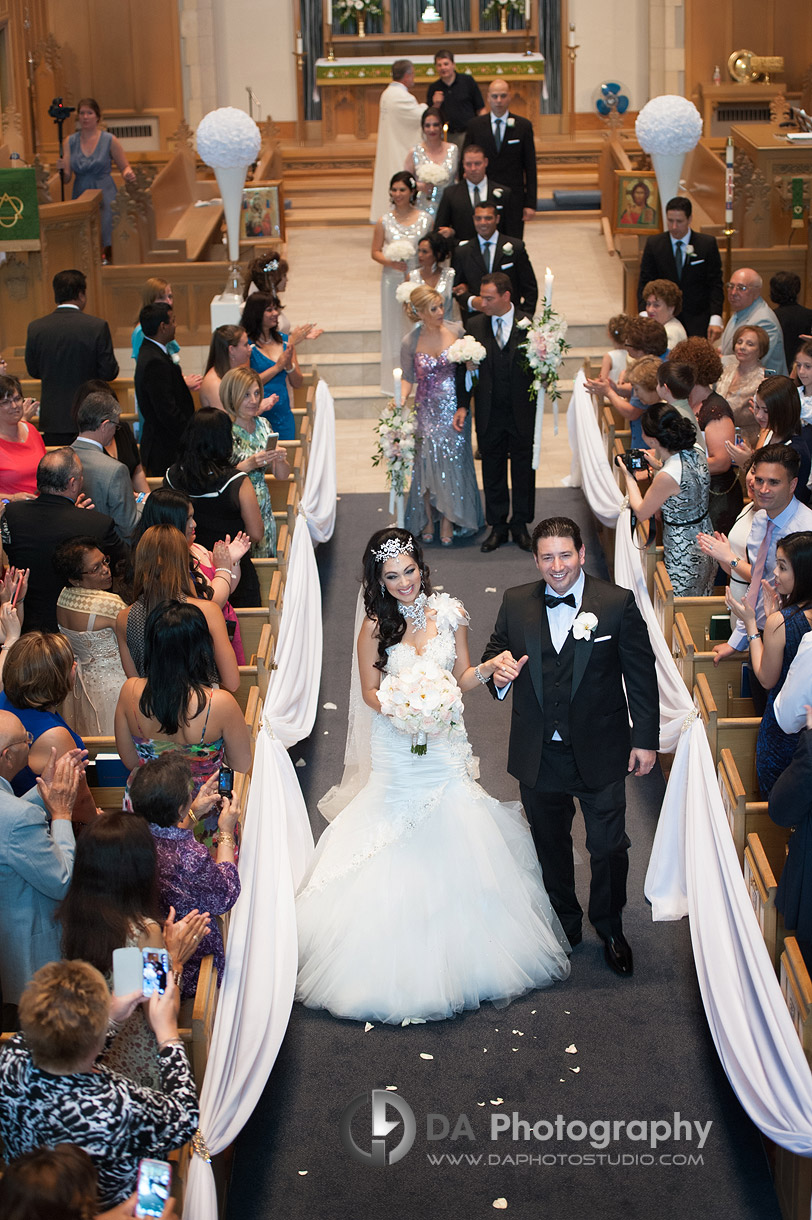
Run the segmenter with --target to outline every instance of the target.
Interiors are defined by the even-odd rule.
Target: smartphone
[[[169,1196],[171,1181],[171,1165],[166,1161],[144,1158],[139,1163],[135,1216],[143,1218],[158,1218],[162,1215]]]
[[[149,948],[142,949],[142,989],[143,995],[148,997],[156,991],[160,994],[165,993],[167,978],[170,967],[168,954],[165,949]]]
[[[218,791],[219,795],[231,798],[233,792],[233,778],[234,774],[233,769],[227,766],[221,766],[219,774],[218,787]]]
[[[273,452],[277,447],[279,437],[279,433],[270,432],[266,446],[266,452]]]
[[[743,444],[743,438],[741,429],[738,425],[734,429],[734,444],[738,446]]]

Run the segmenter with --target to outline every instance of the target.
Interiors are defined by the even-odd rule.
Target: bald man
[[[471,120],[467,126],[463,150],[470,144],[480,146],[488,160],[488,172],[494,180],[510,188],[511,194],[503,210],[500,230],[504,236],[523,237],[524,223],[532,219],[535,214],[537,201],[537,174],[535,145],[532,125],[529,120],[509,112],[510,88],[505,80],[497,77],[489,84],[486,113]]]
[[[19,718],[8,711],[0,710],[0,980],[4,1005],[16,1005],[27,983],[39,967],[61,957],[59,928],[54,921],[55,910],[68,890],[72,873],[75,844],[71,818],[80,777],[84,770],[85,751],[71,750],[55,762],[55,749],[38,785],[22,798],[15,796],[10,782],[28,763],[30,738]]]
[[[777,317],[762,295],[762,278],[753,268],[741,268],[733,273],[726,289],[732,312],[721,336],[721,351],[723,355],[733,354],[733,336],[739,327],[745,325],[760,326],[765,330],[770,340],[770,347],[762,362],[766,372],[786,375],[787,371],[783,340],[783,333]]]

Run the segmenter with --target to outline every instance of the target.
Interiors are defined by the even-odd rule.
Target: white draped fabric
[[[294,529],[275,663],[263,711],[262,727],[258,736],[240,854],[241,895],[231,914],[224,973],[201,1098],[200,1128],[212,1156],[230,1145],[248,1120],[266,1084],[286,1030],[293,1001],[298,962],[294,897],[314,847],[307,812],[288,749],[311,732],[316,714],[322,662],[321,594],[313,543],[330,538],[335,522],[336,479],[334,406],[326,385],[322,381],[317,388],[314,430],[298,529]],[[195,1154],[191,1159],[184,1205],[184,1220],[217,1220],[217,1202],[211,1166]]]
[[[631,537],[628,512],[610,470],[591,398],[579,372],[568,412],[569,435],[580,467],[584,493],[595,515],[606,525],[616,524],[615,557],[617,583],[632,589],[648,627],[655,654],[661,704],[661,749],[676,752],[660,815],[645,885],[655,921],[689,916],[695,964],[707,1020],[728,1079],[747,1113],[768,1138],[792,1152],[812,1157],[812,1076],[785,1002],[750,900],[725,816],[707,736],[656,620],[639,554]]]

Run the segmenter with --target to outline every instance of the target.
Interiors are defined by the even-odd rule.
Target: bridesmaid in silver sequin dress
[[[444,305],[444,317],[446,322],[460,322],[459,307],[453,296],[455,273],[447,261],[450,256],[450,247],[447,239],[438,232],[432,231],[419,241],[417,253],[418,267],[409,273],[409,281],[417,286],[421,285],[434,289],[442,296]]]
[[[463,390],[465,366],[451,363],[447,350],[461,334],[461,328],[443,321],[443,298],[431,288],[419,287],[414,290],[408,309],[419,323],[403,342],[401,353],[405,399],[414,383],[417,420],[415,458],[405,520],[407,529],[427,543],[434,540],[435,521],[439,518],[441,544],[449,547],[454,538],[477,533],[484,525],[481,498],[477,485],[471,443],[471,421]]]
[[[456,181],[459,156],[459,150],[456,144],[444,141],[442,130],[442,118],[438,109],[432,107],[423,112],[421,119],[423,142],[412,149],[406,160],[406,169],[416,177],[419,190],[417,206],[428,213],[434,221],[444,189]],[[447,180],[441,185],[428,183],[421,172],[427,164],[432,164],[444,171]]]
[[[371,257],[383,267],[381,286],[381,392],[390,395],[394,392],[393,369],[400,364],[400,345],[406,333],[407,325],[402,308],[396,298],[396,290],[417,264],[416,252],[419,241],[431,228],[431,217],[416,206],[417,183],[407,171],[398,171],[390,180],[390,197],[393,208],[376,223],[372,239]],[[395,241],[404,241],[410,243],[412,254],[404,259],[387,258],[386,249]]]

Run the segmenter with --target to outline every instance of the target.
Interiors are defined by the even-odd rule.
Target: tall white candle
[[[531,12],[530,0],[525,0],[525,22],[529,25]]]
[[[569,28],[569,34],[568,47],[575,47],[575,30],[576,28],[574,23],[570,23]]]
[[[331,28],[333,23],[333,19],[332,0],[328,0],[327,7],[327,25]]]
[[[725,155],[726,170],[725,175],[725,224],[729,229],[733,223],[733,199],[734,177],[734,150],[732,137],[729,137],[726,144]]]
[[[399,367],[395,367],[393,371],[394,383],[394,397],[397,408],[400,408],[402,404],[402,387],[401,383],[402,377],[402,369]]]
[[[303,40],[300,34],[296,36],[296,53],[300,56],[303,52]]]
[[[549,267],[547,267],[544,282],[545,306],[551,307],[554,276]]]

